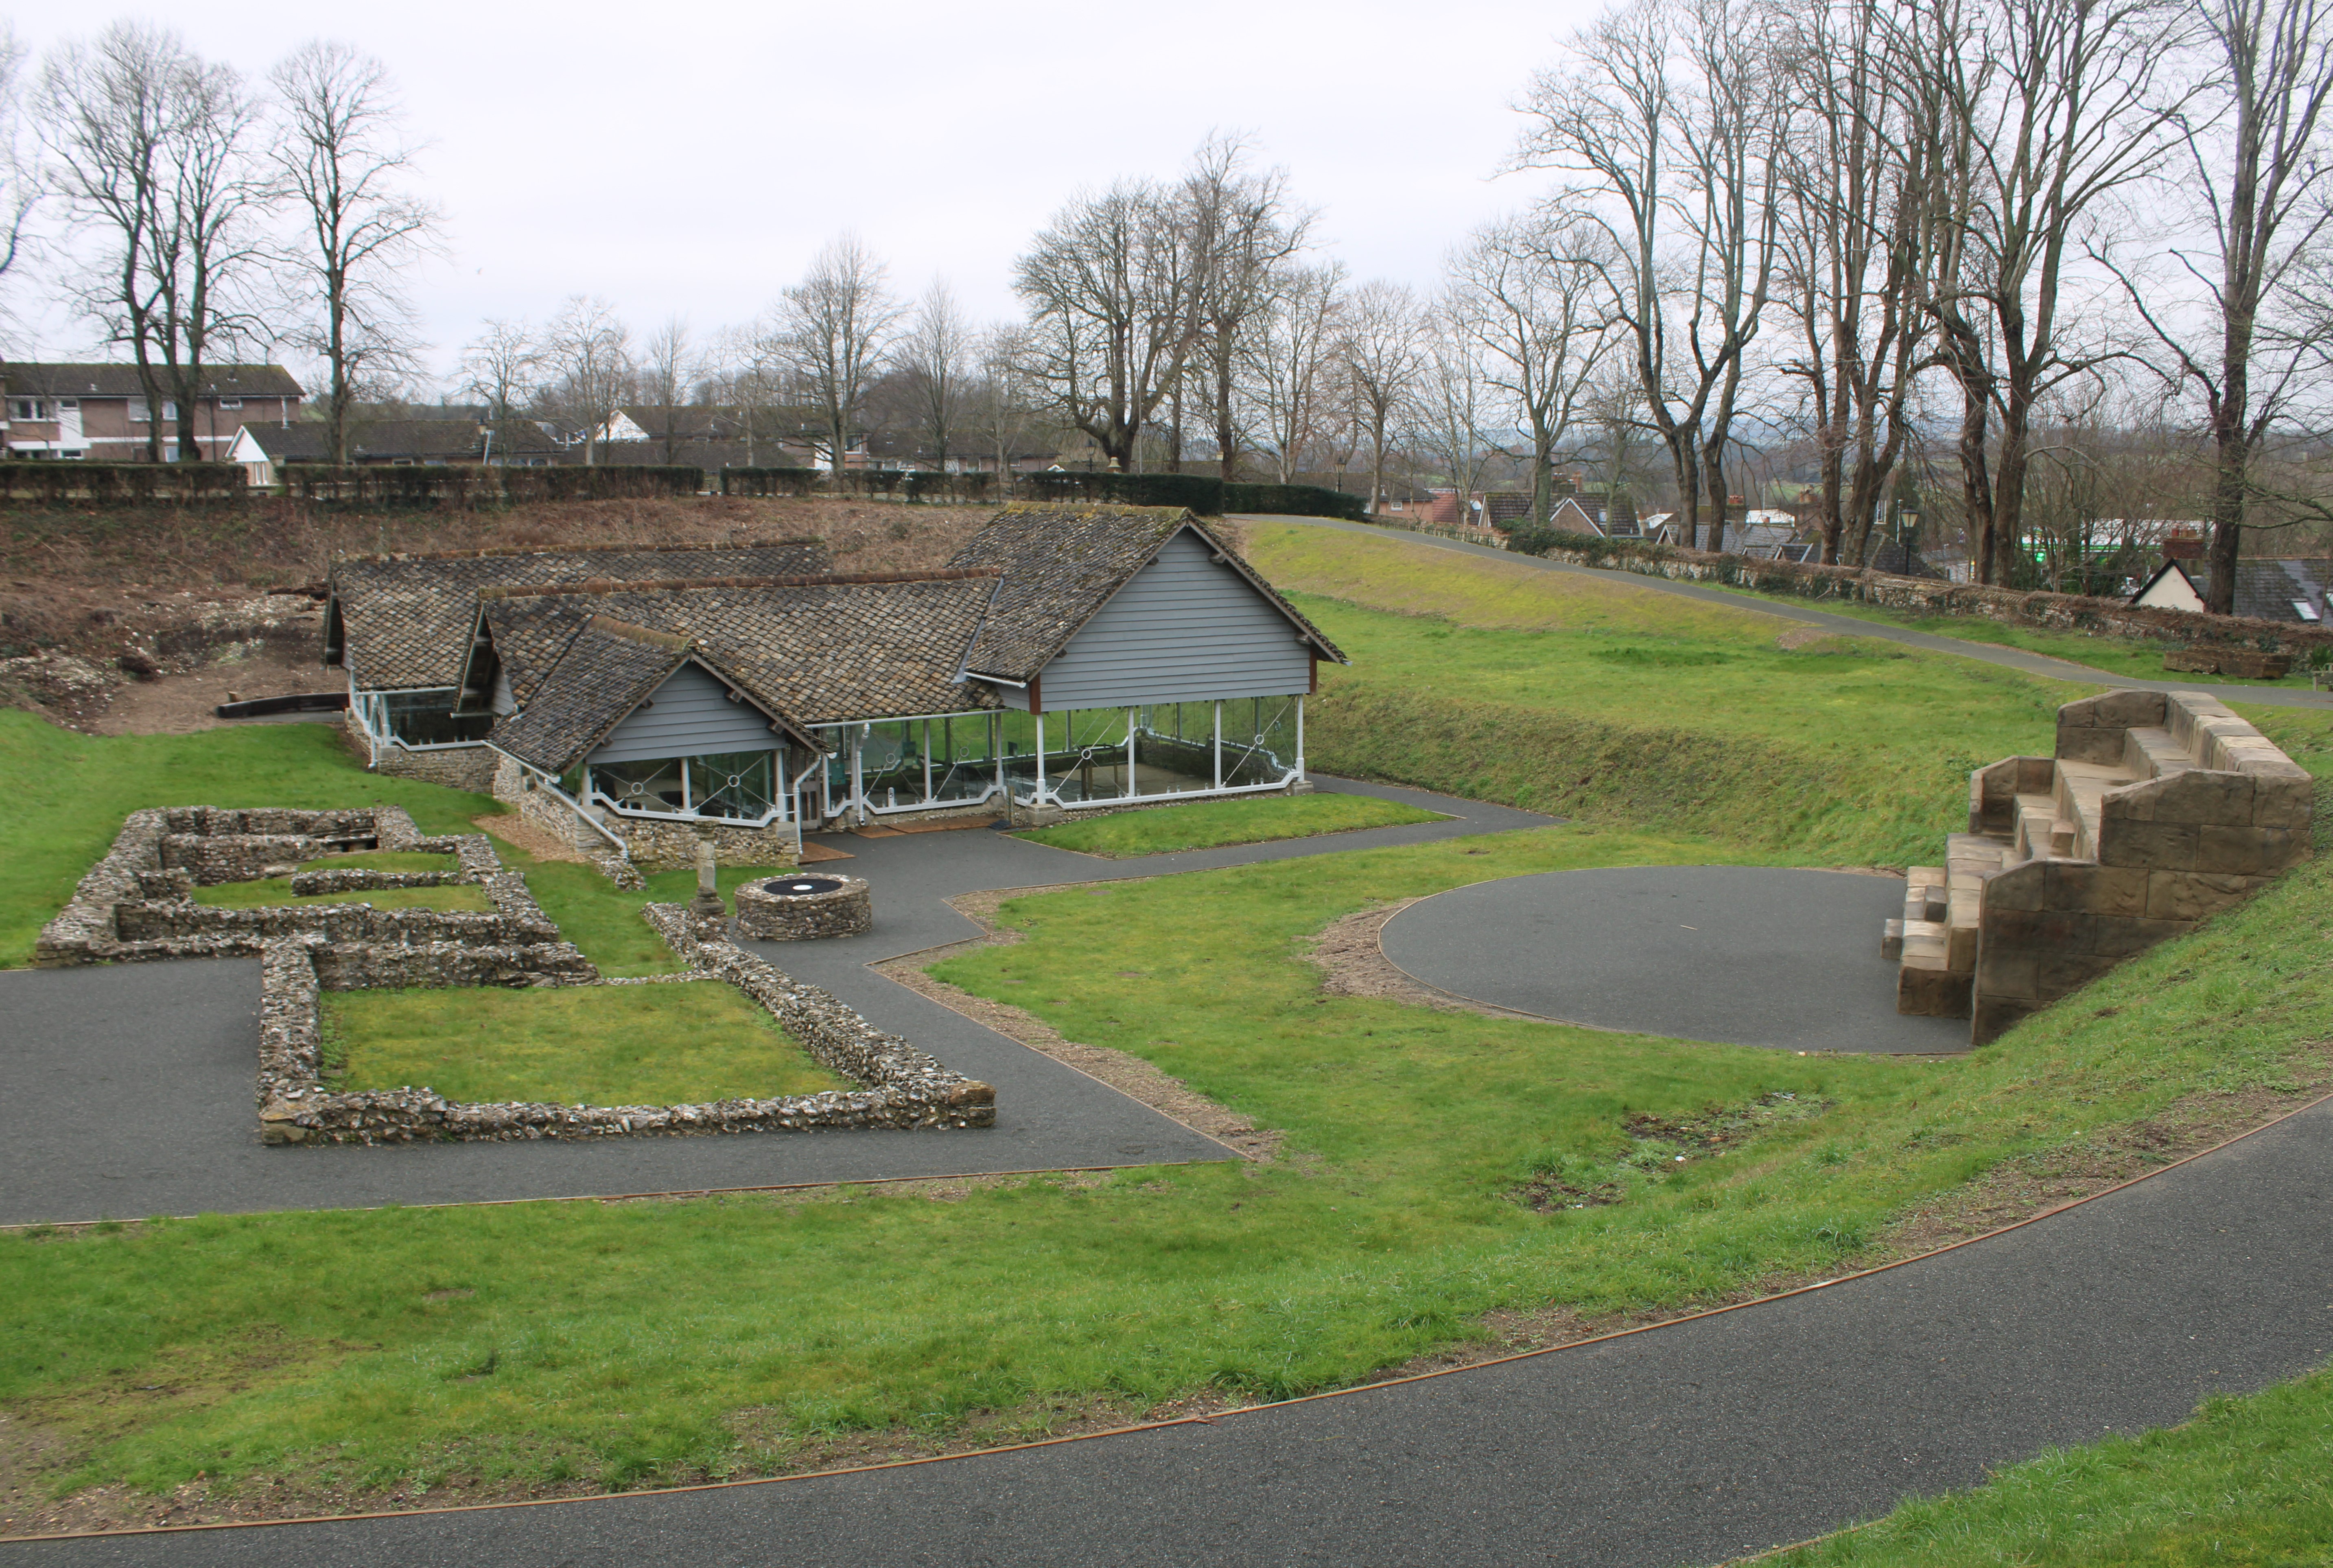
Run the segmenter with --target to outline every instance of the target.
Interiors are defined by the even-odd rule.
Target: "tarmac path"
[[[1200,1563],[1658,1568],[1713,1561],[1819,1534],[2055,1447],[2181,1420],[2206,1394],[2255,1390],[2323,1362],[2333,1347],[2333,1105],[2320,1104],[2200,1159],[2021,1227],[1893,1269],[1661,1328],[1402,1383],[1124,1434],[884,1469],[533,1506],[0,1544],[0,1563],[51,1568],[379,1568],[382,1565],[786,1564],[788,1568],[1009,1565],[1019,1568],[1150,1568]]]
[[[872,971],[869,964],[979,935],[944,899],[982,890],[1154,876],[1545,825],[1538,813],[1413,791],[1320,778],[1318,787],[1399,799],[1449,814],[1442,821],[1132,860],[1101,861],[983,829],[848,840],[850,871],[874,885],[875,927],[863,937],[796,944],[747,944],[790,974],[828,989],[876,1023],[998,1091],[999,1123],[993,1130],[844,1130],[663,1138],[264,1149],[259,1142],[253,1090],[259,986],[255,958],[0,972],[0,1224],[671,1192],[1234,1159],[1234,1151],[1061,1063],[1004,1037]]]
[[[2012,648],[1928,634],[1906,628],[1819,611],[1790,601],[1616,570],[1589,568],[1399,529],[1310,516],[1247,515],[1237,520],[1312,525],[1486,557],[1556,572],[1579,574],[1771,615],[1842,634],[1872,638],[1990,663],[2057,679],[2146,690],[2204,691],[2223,700],[2280,707],[2333,708],[2333,693],[2270,686],[2215,685],[2130,678]]]

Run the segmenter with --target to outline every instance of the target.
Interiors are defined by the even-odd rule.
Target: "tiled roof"
[[[82,396],[145,398],[146,392],[136,365],[118,363],[54,363],[13,362],[0,368],[0,378],[11,393],[68,397]],[[282,366],[227,364],[207,366],[201,371],[198,396],[298,398],[303,395],[299,385]],[[168,373],[158,365],[155,377],[165,399],[173,396]]]
[[[544,666],[544,653],[595,615],[684,637],[765,708],[803,725],[972,710],[999,706],[991,689],[956,677],[998,579],[989,571],[953,571],[936,573],[797,577],[718,582],[602,582],[515,590],[485,600],[482,618],[511,674],[514,697],[530,706],[569,683],[563,650]]]
[[[1038,674],[1088,620],[1181,529],[1191,529],[1291,620],[1324,658],[1347,663],[1342,654],[1266,582],[1184,509],[1169,507],[1061,506],[1014,505],[990,522],[954,557],[952,567],[997,567],[1005,574],[966,667],[976,672],[1022,683]]]
[[[564,622],[565,644],[554,675],[521,713],[497,720],[491,737],[495,747],[549,774],[559,774],[571,766],[688,659],[687,640],[629,626],[604,617],[590,616]]]
[[[481,590],[610,580],[639,582],[699,578],[763,578],[815,572],[828,564],[828,552],[819,540],[791,540],[734,547],[650,549],[630,546],[547,552],[482,552],[439,555],[345,558],[333,563],[327,632],[360,690],[453,687],[461,676]]]
[[[482,427],[475,421],[457,419],[391,419],[351,421],[348,432],[350,456],[352,461],[424,458],[466,462],[479,458],[483,441]],[[331,426],[318,420],[286,424],[257,423],[245,428],[272,461],[328,461],[331,454]]]

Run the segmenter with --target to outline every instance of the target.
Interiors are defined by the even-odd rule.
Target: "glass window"
[[[443,745],[483,741],[492,726],[493,715],[456,717],[452,712],[455,692],[386,693],[384,714],[391,736],[409,746]]]
[[[674,758],[625,763],[593,764],[589,770],[593,792],[610,800],[620,810],[678,813],[687,809],[681,762]]]
[[[775,810],[775,792],[770,751],[734,754],[706,754],[687,759],[689,794],[698,816],[760,821]]]
[[[129,418],[133,422],[151,422],[150,406],[144,399],[132,399],[128,401]]]
[[[243,399],[222,399],[218,400],[217,407],[223,410],[240,410],[243,407]]]

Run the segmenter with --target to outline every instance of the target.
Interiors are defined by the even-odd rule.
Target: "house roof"
[[[511,678],[513,697],[528,709],[570,684],[564,667],[574,630],[596,615],[683,638],[768,711],[804,725],[997,707],[993,690],[962,678],[963,661],[998,583],[994,570],[973,569],[933,572],[804,575],[708,582],[601,582],[509,588],[482,599],[478,618]]]
[[[389,419],[350,422],[348,434],[350,460],[408,458],[466,461],[479,457],[483,440],[481,425],[467,419]],[[331,455],[331,426],[321,421],[302,421],[288,424],[251,423],[245,431],[271,461],[330,461]]]
[[[1175,536],[1188,528],[1289,620],[1320,655],[1340,663],[1349,662],[1338,649],[1247,564],[1183,508],[1078,506],[1015,504],[991,521],[949,563],[955,568],[999,568],[1004,576],[965,667],[976,673],[1023,683],[1037,675],[1082,626]]]
[[[656,549],[626,545],[549,552],[487,551],[431,555],[343,558],[332,564],[327,613],[327,661],[344,664],[360,690],[450,688],[459,683],[482,589],[590,582],[785,576],[818,572],[830,563],[822,540],[797,539],[730,547]]]
[[[42,362],[13,362],[0,368],[0,378],[9,393],[65,397],[82,396],[142,398],[147,395],[136,364]],[[226,364],[204,367],[199,384],[199,396],[301,398],[303,391],[290,374],[280,366]],[[165,397],[170,396],[168,373],[158,365],[155,375]]]
[[[2232,612],[2235,616],[2290,623],[2324,624],[2328,588],[2333,590],[2333,558],[2242,558],[2236,563]],[[2196,588],[2209,599],[2211,573],[2209,562],[2186,563],[2186,569]],[[2298,606],[2306,604],[2315,616],[2304,615]]]
[[[491,735],[494,746],[548,774],[559,774],[583,759],[683,665],[696,660],[771,718],[773,728],[806,749],[819,750],[814,739],[787,719],[752,683],[725,668],[719,657],[696,646],[689,638],[633,624],[603,614],[590,613],[566,621],[566,641],[554,665],[523,711],[497,721]]]

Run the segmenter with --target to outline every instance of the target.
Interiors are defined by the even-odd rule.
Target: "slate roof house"
[[[2333,560],[2319,558],[2244,558],[2237,561],[2232,609],[2235,616],[2312,625],[2325,623],[2328,591],[2333,591]],[[2134,605],[2204,611],[2211,574],[2208,563],[2168,559],[2131,597]]]
[[[644,862],[686,861],[703,831],[728,862],[791,858],[806,829],[1006,813],[1031,819],[1167,796],[1204,796],[1301,787],[1303,697],[1316,689],[1319,660],[1345,661],[1333,644],[1201,524],[1181,509],[1013,507],[998,514],[944,570],[910,573],[828,573],[822,551],[798,544],[747,551],[555,553],[341,563],[327,617],[327,659],[349,669],[352,721],[378,765],[432,751],[489,751],[494,793],[588,848],[594,834]]]
[[[8,457],[122,462],[147,460],[154,411],[135,364],[15,362],[0,369],[5,385],[5,420],[0,420]],[[241,430],[253,424],[281,424],[294,418],[303,392],[289,373],[278,366],[228,364],[204,367],[191,417],[205,461],[224,461]],[[166,455],[178,433],[178,404],[166,394],[161,409]]]

